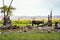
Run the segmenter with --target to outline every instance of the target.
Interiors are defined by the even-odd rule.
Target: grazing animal
[[[60,23],[56,22],[55,25],[55,29],[60,29],[60,26],[58,24]]]
[[[40,25],[38,24],[44,24],[44,21],[39,21],[33,20],[32,22],[32,26],[34,26],[34,24]]]

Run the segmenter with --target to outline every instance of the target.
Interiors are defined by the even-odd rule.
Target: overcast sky
[[[49,15],[51,10],[52,10],[53,15],[60,15],[60,0],[13,0],[12,6],[16,8],[15,12],[14,10],[13,12],[13,16],[45,16]],[[11,0],[5,0],[5,5],[9,5],[9,4]],[[0,8],[2,5],[2,0],[0,0]],[[1,13],[0,15],[2,15]]]

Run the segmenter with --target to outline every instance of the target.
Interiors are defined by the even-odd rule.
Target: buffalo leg
[[[34,26],[33,23],[32,26]]]

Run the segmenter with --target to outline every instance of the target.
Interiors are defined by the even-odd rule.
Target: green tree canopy
[[[4,7],[0,7],[1,11],[1,13],[4,13],[4,11],[6,15],[7,13],[8,11],[8,15],[9,17],[14,9],[15,11],[15,8],[11,6],[10,7],[6,6],[2,6]]]

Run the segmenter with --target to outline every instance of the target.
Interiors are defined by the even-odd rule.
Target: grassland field
[[[12,20],[12,25],[17,25],[17,26],[26,26],[26,25],[32,25],[32,23],[31,24],[32,20],[31,19],[29,20],[29,19],[27,20],[26,19],[20,19],[20,20]],[[52,23],[54,25],[57,20],[60,23],[60,19],[56,18],[55,19],[52,19]],[[0,26],[2,26],[3,25],[3,20],[0,20]],[[47,23],[48,21],[47,19],[44,19],[44,23]],[[39,21],[42,21],[42,19],[41,20],[40,19],[38,19]],[[37,20],[37,19],[36,19]]]
[[[60,40],[60,32],[53,32],[49,33],[45,32],[41,33],[40,31],[34,31],[34,30],[27,32],[23,32],[10,30],[6,30],[4,31],[0,30],[0,40]],[[22,26],[31,25],[31,21],[33,20],[12,20],[12,25]],[[53,25],[57,20],[60,24],[60,19],[58,20],[54,19],[56,20],[52,20]],[[3,21],[1,19],[0,21],[0,26],[4,25],[3,24]],[[46,21],[48,20],[44,20],[44,23],[48,22]]]
[[[54,33],[46,33],[34,32],[20,32],[12,31],[14,32],[10,31],[12,32],[4,31],[2,32],[5,32],[1,34],[0,32],[0,40],[60,40],[60,32]]]

